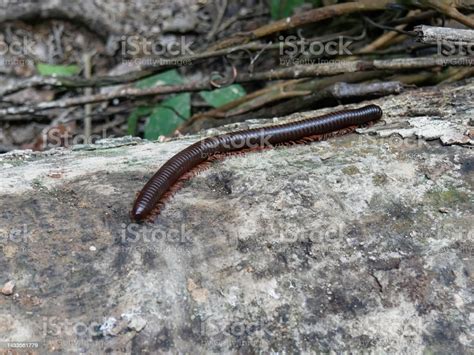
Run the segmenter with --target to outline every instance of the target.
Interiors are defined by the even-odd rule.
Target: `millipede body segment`
[[[255,148],[263,148],[285,143],[293,142],[318,135],[322,135],[371,122],[382,117],[382,109],[376,105],[369,105],[356,109],[340,111],[316,117],[288,123],[238,131],[213,137],[206,138],[191,145],[175,155],[164,164],[149,180],[136,198],[131,214],[131,218],[136,221],[141,221],[148,217],[156,205],[167,191],[187,172],[212,157],[220,154]]]

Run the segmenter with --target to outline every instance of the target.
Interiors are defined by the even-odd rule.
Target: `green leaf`
[[[152,110],[150,107],[149,107],[142,106],[138,107],[133,110],[128,118],[128,135],[130,135],[135,136],[137,133],[137,129],[138,119],[142,117],[150,114]]]
[[[162,85],[174,85],[183,83],[183,79],[179,74],[177,70],[173,69],[144,79],[137,82],[136,85],[137,88],[144,89]]]
[[[191,95],[188,93],[182,93],[174,96],[164,101],[153,110],[145,127],[145,133],[144,137],[149,140],[156,140],[159,136],[172,134],[179,125],[185,120],[189,118],[191,114]]]
[[[313,5],[313,7],[317,7],[321,6],[321,0],[306,0],[308,1],[302,0],[271,0],[271,15],[274,20],[276,20],[290,16],[292,16],[294,12],[294,9],[304,4],[305,3],[309,3]]]
[[[150,115],[146,124],[144,138],[151,140],[155,140],[162,135],[168,135],[174,132],[177,127],[186,119],[190,117],[191,111],[191,103],[190,94],[185,93],[174,96],[153,107],[147,107],[141,106],[132,111],[128,119],[128,134],[133,135],[137,135],[137,124],[140,117],[146,116]],[[178,71],[173,69],[147,78],[139,81],[135,85],[137,88],[144,89],[162,85],[178,85],[184,82],[183,78],[179,75]]]
[[[246,94],[245,90],[242,86],[238,84],[234,84],[224,88],[218,89],[211,91],[201,91],[200,94],[203,99],[209,104],[215,108],[219,107],[237,99],[245,95]]]
[[[55,75],[58,76],[71,76],[79,73],[80,71],[80,67],[76,65],[54,65],[42,63],[37,63],[36,67],[40,75],[47,76]]]

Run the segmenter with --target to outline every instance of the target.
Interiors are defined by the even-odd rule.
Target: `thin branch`
[[[309,77],[335,75],[336,74],[362,71],[373,70],[397,70],[420,69],[441,66],[474,66],[474,58],[467,56],[462,57],[433,57],[405,58],[382,60],[368,60],[344,61],[325,63],[310,65],[299,65],[291,67],[263,72],[244,74],[238,75],[237,80],[239,82],[261,81],[291,79]]]
[[[411,15],[407,15],[406,17],[394,19],[389,21],[388,24],[393,25],[405,24],[415,22],[423,21],[428,20],[434,17],[437,13],[437,12],[433,10],[429,10],[418,14]]]
[[[390,2],[390,0],[362,0],[360,1],[331,5],[315,9],[280,20],[258,28],[252,31],[239,34],[233,37],[224,40],[211,47],[211,50],[217,50],[247,43],[253,40],[268,36],[279,32],[292,29],[338,16],[358,12],[366,11],[383,10]]]
[[[369,18],[365,16],[364,15],[364,20],[373,26],[382,29],[389,31],[396,32],[396,33],[414,37],[416,35],[413,33],[408,31],[404,31],[403,28],[407,25],[400,25],[396,27],[393,27],[380,24],[373,21]]]
[[[84,133],[86,142],[89,142],[92,131],[92,122],[91,118],[92,108],[91,104],[86,104],[84,111]],[[90,79],[92,74],[92,58],[95,53],[85,53],[84,56],[84,74],[86,78]],[[86,96],[92,95],[92,88],[86,88],[84,92]]]
[[[301,111],[313,107],[316,103],[325,99],[332,98],[338,100],[359,97],[384,96],[394,94],[398,94],[403,91],[403,85],[397,81],[386,81],[382,82],[362,83],[356,83],[338,82],[328,86],[321,90],[315,91],[310,95],[303,97],[295,98],[264,109],[251,114],[255,117],[264,117],[283,116],[297,111]]]
[[[239,14],[235,15],[223,22],[217,31],[216,34],[222,32],[236,22],[240,20],[244,20],[253,18],[265,16],[269,14],[269,11],[265,10],[264,11],[256,12],[250,12],[247,14],[243,14],[245,15]]]
[[[436,27],[430,26],[423,25],[414,27],[414,32],[418,35],[418,40],[424,43],[435,44],[443,42],[459,43],[470,44],[474,44],[474,30],[467,30],[451,28],[441,27]]]
[[[387,46],[396,38],[398,33],[406,27],[405,23],[397,26],[388,32],[385,33],[369,44],[368,44],[359,50],[358,53],[367,53],[372,52],[378,49],[383,48]],[[366,17],[363,18],[368,22],[370,20]]]
[[[41,103],[35,105],[29,106],[10,107],[5,109],[0,109],[0,116],[5,120],[14,121],[14,118],[7,118],[4,116],[19,115],[27,113],[33,113],[46,110],[53,109],[84,105],[90,103],[95,103],[114,100],[115,99],[126,99],[159,95],[164,95],[172,93],[189,92],[205,90],[211,90],[212,87],[208,81],[204,81],[180,85],[160,86],[148,89],[127,88],[114,92],[76,97]]]
[[[280,101],[286,99],[310,95],[312,91],[305,90],[307,91],[279,91],[272,94],[274,95],[263,95],[256,99],[252,101],[252,105],[248,105],[241,108],[229,111],[227,114],[224,114],[220,117],[226,117],[243,114],[247,112],[255,110],[255,109],[269,104],[273,102]]]
[[[240,34],[222,41],[205,51],[187,56],[176,57],[169,60],[163,60],[159,58],[152,58],[153,64],[142,66],[139,70],[117,76],[104,76],[87,79],[76,77],[46,77],[36,76],[23,80],[0,89],[0,97],[17,92],[23,89],[48,85],[52,86],[74,88],[113,86],[137,81],[166,70],[176,68],[184,62],[188,63],[197,62],[210,58],[228,55],[234,51],[247,49],[246,44],[254,40],[283,31],[292,29],[338,16],[359,12],[382,10],[393,1],[391,0],[361,0],[361,1],[336,4],[315,9],[262,26],[252,31]],[[474,28],[474,20],[459,13],[455,8],[445,4],[439,4],[434,0],[427,0],[431,7],[456,19]]]
[[[383,9],[390,0],[365,0],[360,2],[353,2],[328,6],[320,8],[263,26],[243,36],[239,35],[223,41],[203,52],[195,54],[173,58],[168,61],[157,58],[151,58],[154,63],[143,67],[136,71],[120,75],[112,76],[105,76],[88,79],[77,77],[46,77],[36,76],[26,79],[20,81],[0,89],[0,97],[14,93],[26,88],[45,86],[50,86],[74,88],[112,86],[121,84],[134,82],[165,70],[176,68],[183,62],[188,63],[197,62],[207,59],[227,55],[235,51],[251,49],[255,47],[255,43],[247,46],[251,40],[258,39],[277,32],[298,27],[310,23],[319,21],[336,16],[361,11],[370,11]]]
[[[300,65],[282,69],[246,74],[248,73],[238,74],[234,82],[241,83],[255,81],[265,81],[325,76],[330,76],[338,74],[377,70],[387,70],[391,71],[429,68],[439,66],[474,66],[474,59],[470,57],[451,57],[447,58],[433,57],[423,57],[419,58],[407,58],[384,60],[341,61],[332,63],[324,63],[312,65]],[[76,97],[41,103],[33,106],[23,106],[0,109],[0,117],[15,115],[30,114],[45,110],[75,106],[114,100],[115,99],[130,99],[134,98],[184,92],[192,92],[213,89],[211,81],[207,79],[199,82],[193,82],[181,85],[160,86],[147,89],[127,88],[114,92]],[[14,120],[12,117],[7,120]]]
[[[68,77],[46,76],[33,76],[13,83],[0,88],[0,98],[17,92],[27,88],[47,86],[73,88],[98,87],[113,86],[123,84],[128,84],[145,78],[169,69],[177,68],[183,63],[191,63],[200,61],[211,58],[225,56],[239,50],[260,50],[261,48],[258,43],[250,43],[245,45],[220,50],[210,51],[184,56],[172,58],[168,60],[149,58],[155,64],[147,66],[135,71],[120,75],[108,76],[99,76],[89,79],[73,76]],[[146,57],[142,60],[146,61]]]
[[[211,30],[207,36],[206,35],[207,40],[209,40],[213,39],[217,32],[222,22],[225,12],[227,8],[227,0],[222,0],[222,4],[216,3],[217,9],[217,16],[214,22]]]
[[[304,97],[295,98],[286,102],[272,106],[268,109],[264,109],[254,112],[232,117],[225,118],[211,119],[207,122],[214,122],[220,124],[228,124],[243,121],[252,118],[257,118],[280,117],[286,115],[312,107],[319,102],[325,101],[329,99],[334,99],[339,100],[357,97],[376,96],[384,96],[393,94],[397,94],[403,91],[403,85],[399,82],[388,81],[384,82],[352,84],[343,82],[339,82],[331,85],[321,90],[313,92],[312,94]],[[195,127],[182,127],[183,131],[180,133],[187,133],[193,130],[198,130],[206,127],[206,122],[194,122]]]
[[[457,3],[451,1],[429,0],[425,0],[426,4],[432,8],[440,12],[466,26],[474,29],[474,19],[464,15],[456,9],[453,5],[457,5]]]

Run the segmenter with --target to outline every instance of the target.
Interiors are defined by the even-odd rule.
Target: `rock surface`
[[[186,182],[152,224],[131,225],[127,214],[136,193],[163,162],[200,137],[187,137],[163,143],[151,143],[133,139],[107,140],[98,145],[54,150],[45,153],[15,152],[0,157],[0,285],[15,279],[15,296],[0,296],[0,335],[8,341],[40,341],[46,351],[101,353],[105,351],[148,352],[238,352],[373,351],[410,353],[472,353],[472,289],[474,156],[472,152],[473,80],[458,85],[412,90],[400,95],[372,101],[385,109],[383,121],[358,133],[307,145],[285,147],[214,162],[210,168]],[[296,119],[330,111],[320,110],[291,116]]]

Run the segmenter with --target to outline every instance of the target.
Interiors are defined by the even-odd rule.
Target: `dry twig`
[[[444,42],[470,44],[474,44],[474,30],[467,30],[451,28],[441,27],[436,27],[424,25],[419,26],[415,26],[414,30],[418,37],[418,40],[423,43],[436,44]]]

